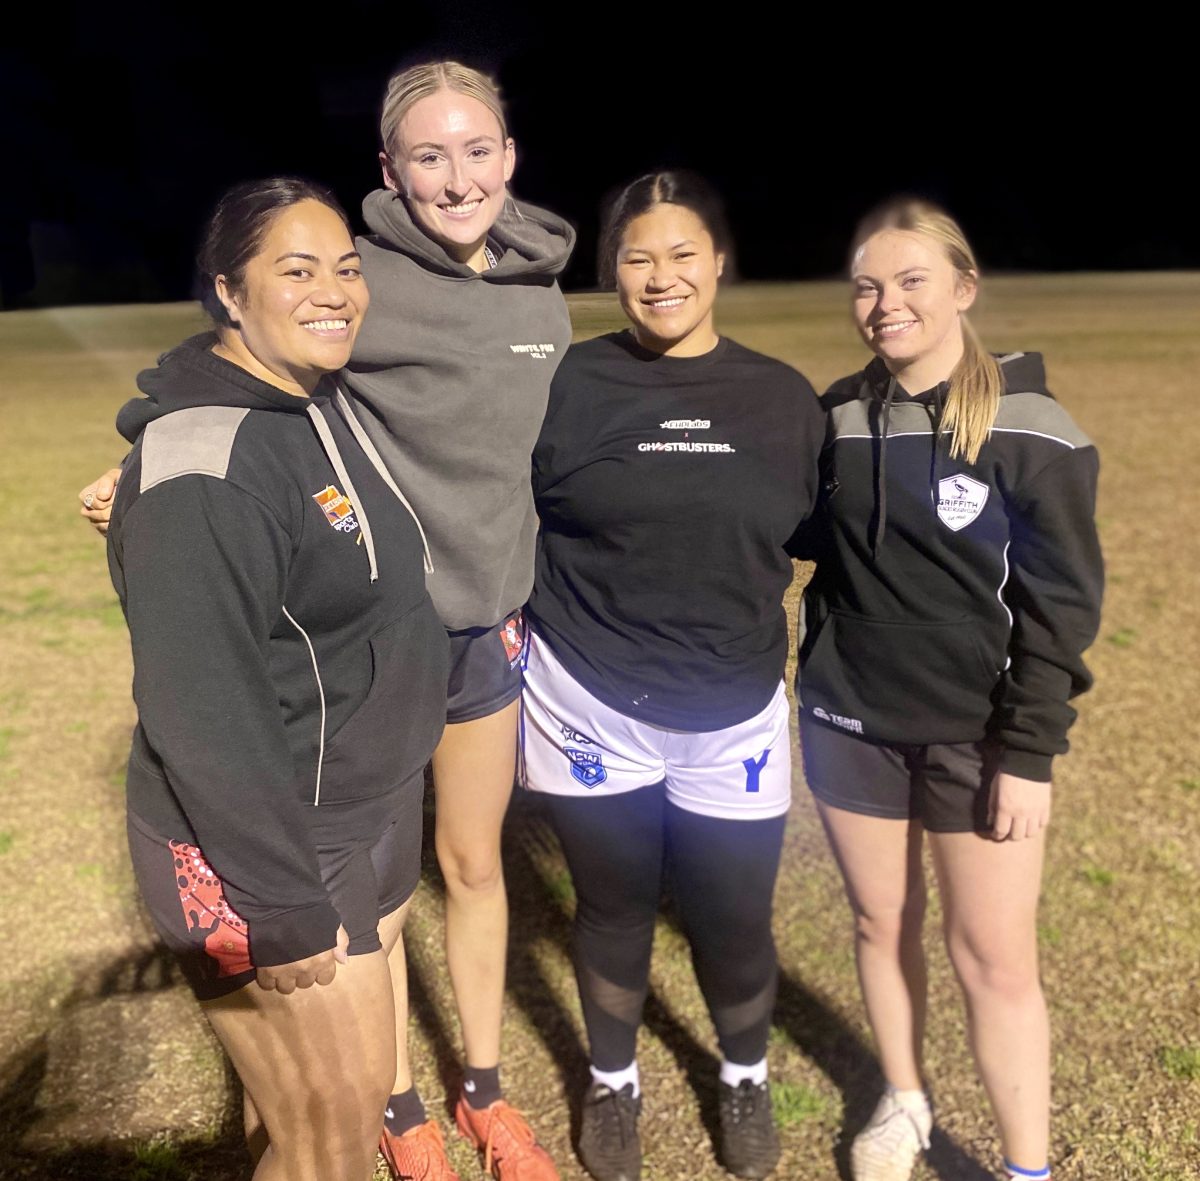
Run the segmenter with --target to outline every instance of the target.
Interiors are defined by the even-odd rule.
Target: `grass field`
[[[132,716],[128,643],[99,542],[75,516],[74,492],[123,453],[110,425],[138,370],[198,322],[192,306],[14,312],[0,316],[0,801],[0,1057],[0,1178],[224,1181],[246,1175],[232,1081],[195,1008],[140,916],[124,845],[123,768]],[[1102,451],[1100,522],[1110,579],[1101,635],[1089,658],[1097,677],[1072,736],[1076,751],[1059,765],[1040,930],[1054,1034],[1054,1157],[1057,1181],[1184,1181],[1200,1175],[1200,484],[1189,464],[1200,444],[1195,373],[1200,372],[1200,274],[995,278],[987,288],[979,324],[991,348],[1044,350],[1053,388]],[[878,1081],[858,998],[846,906],[806,791],[797,790],[777,898],[776,926],[783,972],[771,1053],[776,1107],[786,1149],[778,1178],[845,1177],[845,1140],[868,1114]],[[573,892],[554,842],[531,804],[518,803],[507,827],[507,865],[513,910],[505,1074],[510,1097],[528,1111],[568,1179],[582,1177],[569,1143],[585,1069],[580,1017],[565,947]],[[648,1181],[724,1178],[712,1157],[714,1044],[680,936],[667,915],[660,926],[641,1059],[646,1097],[643,1131]],[[997,1147],[968,1055],[958,995],[938,939],[936,905],[928,923],[932,1000],[928,1065],[939,1115],[934,1150],[918,1177],[975,1181],[995,1174]],[[818,387],[863,363],[839,284],[733,288],[723,296],[721,330],[803,369]],[[437,870],[430,859],[410,930],[414,1052],[421,1089],[436,1112],[455,1080],[457,1036],[440,942],[442,904]],[[578,335],[593,335],[620,320],[610,297],[572,299]],[[453,1148],[465,1181],[481,1173],[460,1143]]]

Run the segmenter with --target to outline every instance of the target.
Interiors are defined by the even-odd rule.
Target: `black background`
[[[515,194],[558,211],[577,225],[581,241],[565,285],[593,285],[597,207],[611,187],[657,165],[693,167],[717,182],[729,202],[742,276],[757,279],[818,277],[839,273],[853,223],[873,202],[900,190],[942,201],[963,222],[986,270],[1145,269],[1200,266],[1192,158],[1197,137],[1192,63],[1171,49],[1187,35],[1123,14],[1120,28],[1096,13],[845,5],[777,10],[735,1],[718,11],[688,5],[521,5],[337,0],[326,6],[236,4],[201,11],[130,5],[25,9],[0,50],[4,127],[0,231],[0,306],[186,298],[192,291],[191,258],[199,226],[220,190],[236,180],[282,172],[307,174],[332,186],[354,216],[366,191],[378,186],[377,108],[387,77],[397,66],[449,55],[492,72],[502,84],[518,149]]]

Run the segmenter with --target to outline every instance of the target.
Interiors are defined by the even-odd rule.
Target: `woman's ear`
[[[955,296],[957,309],[960,313],[964,313],[974,304],[978,291],[978,276],[975,271],[961,272],[957,275]]]
[[[390,161],[386,152],[381,150],[378,154],[378,159],[380,163],[383,183],[386,188],[394,192],[401,193],[400,185],[393,174]]]
[[[241,312],[239,299],[232,291],[225,275],[221,274],[214,278],[214,288],[218,299],[224,308],[232,326],[236,327],[240,325]]]

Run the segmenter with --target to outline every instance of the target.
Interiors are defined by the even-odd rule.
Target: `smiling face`
[[[713,326],[713,310],[719,278],[724,268],[724,255],[715,249],[712,236],[699,215],[684,206],[662,203],[630,221],[625,229],[616,254],[616,282],[621,306],[632,323],[637,342],[651,351],[677,356],[699,356],[715,347],[718,339]]]
[[[415,223],[454,258],[482,271],[486,236],[503,208],[515,163],[515,150],[512,138],[505,138],[497,116],[479,100],[445,88],[416,102],[401,119],[394,140],[392,157],[380,152],[385,185],[404,196]]]
[[[338,213],[319,201],[308,199],[286,207],[274,216],[257,252],[247,264],[240,284],[231,288],[226,275],[216,275],[216,292],[235,326],[222,330],[220,351],[232,361],[279,388],[301,395],[311,393],[321,376],[345,366],[370,300],[353,240]]]
[[[865,342],[884,362],[910,393],[918,393],[948,379],[964,350],[961,317],[974,301],[977,285],[974,276],[957,272],[943,248],[921,233],[888,229],[873,234],[858,248],[852,263],[853,308],[856,324]]]

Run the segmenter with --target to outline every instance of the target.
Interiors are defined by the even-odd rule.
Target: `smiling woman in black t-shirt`
[[[700,178],[666,171],[635,180],[617,199],[603,234],[602,272],[614,277],[632,329],[572,347],[557,373],[533,464],[541,532],[523,693],[523,763],[527,787],[546,794],[579,896],[575,925],[576,969],[589,1036],[593,1079],[584,1103],[579,1155],[599,1181],[635,1179],[641,1166],[636,1121],[641,1102],[635,1055],[664,866],[722,1050],[719,1153],[727,1169],[746,1177],[765,1177],[779,1156],[766,1081],[766,1043],[775,992],[776,962],[770,927],[771,903],[791,785],[788,707],[782,683],[788,633],[781,599],[793,573],[785,544],[813,507],[824,421],[814,391],[797,371],[716,335],[712,309],[730,245],[718,198]]]

